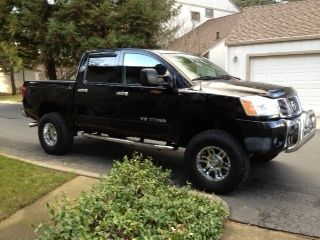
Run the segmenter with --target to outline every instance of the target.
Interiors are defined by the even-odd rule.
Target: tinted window
[[[140,74],[141,69],[146,68],[153,68],[158,69],[158,66],[162,64],[157,60],[153,58],[146,55],[140,54],[125,54],[123,68],[123,82],[129,84],[139,84]]]
[[[89,82],[110,83],[117,82],[115,72],[116,74],[116,65],[117,55],[115,54],[112,54],[108,55],[93,55],[89,57],[89,60],[87,68],[86,80]]]

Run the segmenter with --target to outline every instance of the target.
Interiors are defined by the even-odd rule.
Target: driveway
[[[320,237],[320,131],[315,138],[298,152],[290,154],[282,154],[275,160],[267,164],[252,164],[249,178],[247,184],[240,190],[222,197],[229,205],[231,209],[231,219],[237,221],[274,229],[316,237]],[[138,151],[147,156],[152,156],[155,162],[173,171],[173,180],[178,184],[184,184],[186,180],[183,165],[183,149],[176,152],[167,152],[110,143],[77,137],[72,152],[65,156],[51,156],[44,153],[38,143],[36,127],[30,130],[27,126],[28,120],[23,118],[19,112],[21,105],[0,104],[0,152],[24,158],[33,159],[40,162],[45,162],[103,174],[111,169],[113,160],[121,159],[123,155]]]

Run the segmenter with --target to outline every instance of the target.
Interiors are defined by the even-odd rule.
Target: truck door
[[[149,87],[140,85],[140,71],[144,68],[153,68],[157,69],[157,65],[164,65],[158,58],[147,53],[136,52],[128,50],[123,52],[121,57],[122,69],[122,81],[123,85],[118,85],[116,88],[116,125],[118,129],[134,136],[143,136],[155,139],[174,138],[176,129],[174,128],[176,116],[179,111],[179,103],[177,94],[163,85]]]
[[[78,79],[77,88],[75,94],[75,105],[79,124],[82,126],[94,129],[108,130],[113,128],[113,123],[115,116],[115,86],[122,81],[118,73],[119,69],[118,61],[119,59],[119,52],[115,51],[111,52],[107,52],[93,53],[89,54],[83,67],[84,71],[82,79]]]

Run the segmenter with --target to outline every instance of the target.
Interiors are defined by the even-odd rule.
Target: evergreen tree
[[[234,1],[240,8],[252,6],[257,5],[263,5],[275,3],[280,2],[276,0],[234,0]]]
[[[111,0],[96,0],[92,1],[86,0],[70,0],[68,1],[59,1],[56,3],[59,10],[50,20],[49,25],[49,38],[54,40],[58,39],[60,40],[55,42],[55,47],[62,49],[59,56],[55,56],[65,65],[74,65],[84,51],[89,49],[104,48],[134,47],[145,48],[152,48],[159,47],[160,40],[165,38],[167,39],[176,31],[165,24],[178,13],[178,9],[174,6],[174,0],[122,0],[117,1]]]
[[[14,4],[13,1],[7,0],[0,0],[0,59],[0,71],[10,76],[11,91],[14,96],[16,94],[15,73],[21,70],[22,66],[21,60],[18,56],[18,48],[14,38],[13,31],[15,28],[15,22],[13,19],[12,13]]]
[[[0,71],[4,72],[5,74],[10,76],[10,80],[12,96],[16,94],[15,73],[19,72],[22,68],[22,62],[17,53],[17,47],[13,44],[8,43],[8,42],[4,41],[0,42]]]
[[[166,38],[176,30],[170,28],[168,21],[178,13],[174,0],[58,0],[12,0],[14,7],[10,6],[12,18],[11,23],[15,27],[11,30],[14,34],[14,42],[18,43],[18,53],[23,61],[23,64],[29,68],[34,68],[40,64],[44,65],[48,79],[57,79],[57,67],[74,67],[78,62],[83,52],[90,49],[101,48],[133,47],[150,48],[158,47],[160,41]],[[8,4],[8,0],[0,0]]]

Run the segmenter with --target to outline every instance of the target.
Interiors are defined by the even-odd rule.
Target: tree
[[[158,47],[162,39],[168,39],[170,35],[176,31],[166,24],[178,13],[174,0],[120,0],[116,1],[108,0],[71,0],[57,2],[56,7],[60,10],[50,19],[49,26],[49,38],[55,40],[55,47],[61,49],[57,52],[56,58],[65,65],[75,65],[83,52],[89,49],[104,48],[134,47],[145,48],[153,48]]]
[[[176,15],[178,11],[174,0],[84,0],[32,0],[12,0],[14,6],[10,5],[11,9],[11,26],[13,26],[14,40],[18,45],[18,54],[21,58],[25,67],[33,69],[43,63],[48,79],[57,79],[57,68],[62,67],[66,68],[75,66],[83,52],[90,49],[101,48],[134,47],[153,48],[159,45],[160,41],[175,31],[167,24],[171,18]],[[8,3],[9,0],[0,0]]]
[[[10,80],[12,96],[16,94],[15,73],[16,73],[22,69],[22,62],[20,58],[18,57],[17,52],[17,47],[13,44],[11,44],[7,42],[2,41],[1,43],[0,41],[0,67],[1,67],[0,71],[1,71],[10,76]]]
[[[246,7],[257,5],[262,5],[271,4],[279,2],[278,0],[234,0],[237,5],[241,8]]]
[[[0,0],[0,59],[0,71],[10,76],[11,91],[14,96],[16,93],[15,77],[15,73],[22,69],[22,62],[18,55],[17,45],[16,45],[13,34],[11,30],[14,29],[14,22],[12,18],[12,12],[14,4],[13,1],[7,0]]]
[[[15,22],[14,36],[15,40],[19,45],[18,52],[23,61],[23,65],[30,69],[34,69],[43,63],[47,78],[57,79],[56,68],[56,61],[54,57],[55,50],[52,46],[53,40],[48,39],[48,23],[53,14],[57,10],[53,4],[49,4],[48,0],[35,0],[31,1],[27,0],[14,0],[14,5],[12,13],[12,22]]]

